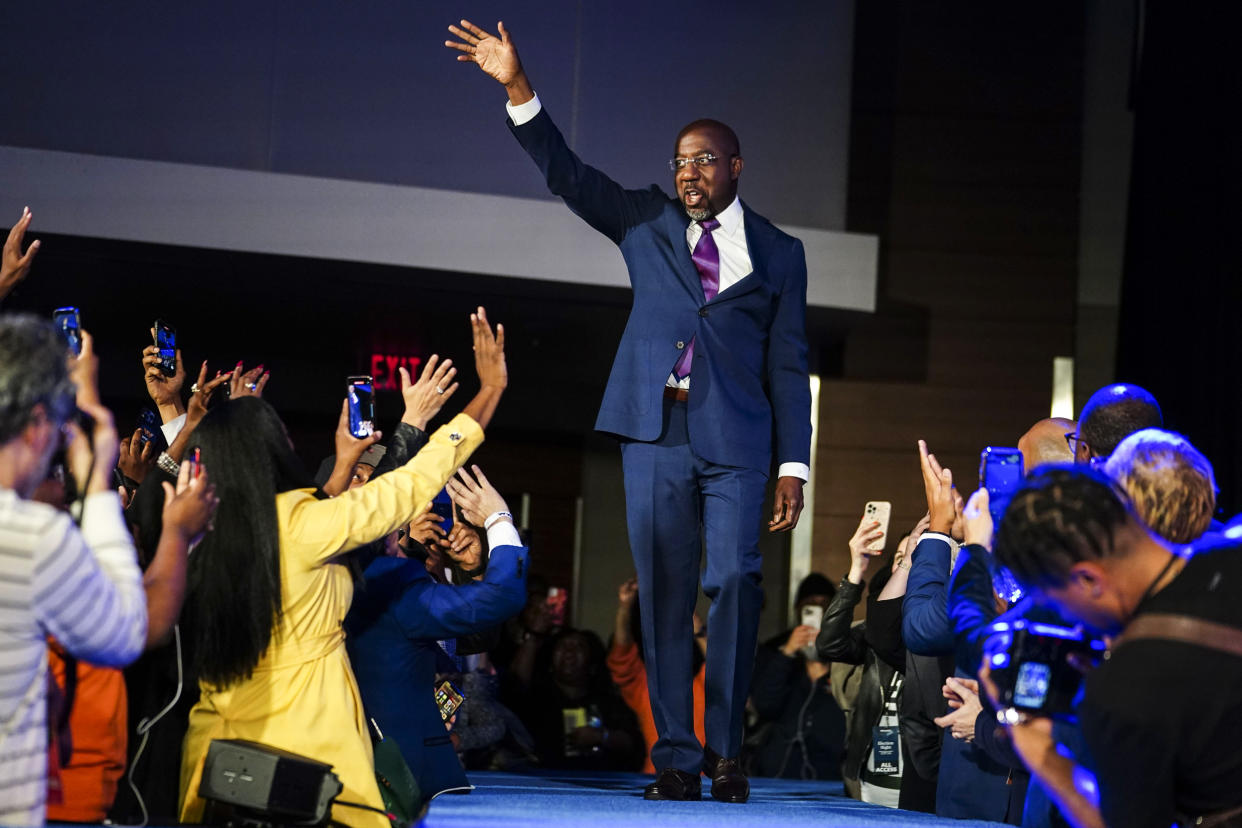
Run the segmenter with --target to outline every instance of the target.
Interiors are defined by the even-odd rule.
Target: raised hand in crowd
[[[991,551],[993,534],[994,529],[992,516],[989,508],[990,498],[987,489],[982,487],[972,494],[963,511],[962,517],[963,529],[963,542],[967,544],[977,544]]]
[[[337,426],[334,436],[335,458],[333,469],[328,481],[323,485],[322,490],[329,495],[334,497],[349,489],[355,467],[366,450],[382,439],[383,433],[377,429],[365,438],[355,438],[350,430],[349,422],[348,399],[343,399]],[[224,375],[231,378],[232,374]]]
[[[497,324],[494,335],[483,307],[479,306],[471,316],[471,321],[476,372],[480,381],[480,390],[472,401],[463,409],[463,413],[469,416],[485,429],[489,424],[507,384],[507,367],[504,351],[504,325]]]
[[[197,545],[212,527],[212,523],[219,501],[214,484],[211,484],[206,461],[195,466],[187,460],[180,464],[176,485],[163,480],[164,502],[162,514],[162,525],[165,531],[173,530],[184,541],[189,549]]]
[[[437,415],[447,401],[458,390],[459,384],[453,380],[457,372],[450,358],[440,362],[438,355],[433,354],[428,360],[417,382],[412,382],[408,370],[403,366],[398,368],[405,410],[400,421],[426,432],[429,421]]]
[[[229,395],[232,400],[244,396],[252,396],[261,397],[264,389],[270,377],[270,372],[264,371],[264,366],[261,364],[249,370],[245,370],[242,361],[238,361],[233,370],[228,374],[229,380]]]
[[[513,523],[513,519],[503,498],[491,484],[477,465],[472,465],[473,476],[463,468],[458,470],[458,477],[448,479],[447,487],[450,494],[465,519],[476,526],[487,527],[488,519],[493,517],[497,520]]]
[[[118,466],[121,472],[127,480],[140,484],[145,478],[150,468],[155,465],[158,454],[154,442],[149,439],[144,439],[144,429],[139,427],[133,434],[121,440]]]
[[[211,404],[212,397],[223,384],[229,381],[231,375],[219,372],[212,380],[207,380],[208,366],[205,360],[201,365],[197,380],[191,385],[191,394],[185,408],[186,419],[183,426],[165,452],[175,462],[181,461],[190,438],[196,428],[205,416]]]
[[[92,457],[88,480],[78,479],[78,491],[87,494],[111,490],[112,476],[119,454],[119,440],[111,412],[102,404],[98,388],[98,359],[94,353],[92,336],[84,330],[81,332],[82,344],[81,354],[76,357],[70,356],[70,377],[77,389],[76,402],[79,410],[90,417],[93,422],[92,431],[83,442],[83,448],[88,441]]]
[[[527,102],[533,97],[534,93],[522,65],[515,46],[502,21],[497,23],[499,38],[463,18],[460,26],[450,25],[447,30],[458,37],[459,41],[445,40],[445,46],[459,51],[458,61],[475,63],[483,72],[503,85],[506,89],[511,103],[515,105]]]
[[[634,642],[631,632],[631,619],[638,596],[638,585],[636,576],[628,579],[621,584],[618,589],[618,603],[614,628],[613,647],[627,647]]]
[[[950,712],[934,719],[936,725],[950,730],[952,738],[972,742],[974,737],[976,720],[982,708],[979,696],[979,683],[974,680],[949,676],[942,689],[942,694],[948,701]]]
[[[154,555],[144,574],[143,580],[148,609],[147,649],[159,645],[167,639],[180,614],[184,600],[187,559],[190,552],[211,529],[219,499],[209,477],[206,463],[200,463],[194,472],[190,461],[180,463],[176,485],[163,480],[164,500],[160,538]]]
[[[410,538],[426,547],[439,544],[447,540],[447,536],[441,525],[445,518],[433,510],[430,501],[425,510],[416,517],[408,526],[408,534]]]
[[[22,215],[10,231],[0,256],[0,301],[4,298],[12,289],[26,277],[40,246],[40,240],[33,241],[23,255],[22,248],[24,235],[32,219],[32,214],[28,207],[24,207]]]
[[[954,488],[951,469],[942,468],[923,440],[918,441],[923,481],[930,515],[929,531],[949,535],[953,534],[955,526],[959,526],[959,517],[961,509],[961,498]]]
[[[142,355],[142,362],[144,369],[144,379],[149,396],[156,406],[162,422],[166,424],[187,412],[181,396],[186,376],[180,349],[175,350],[175,373],[171,376],[164,374],[160,367],[162,361],[157,346],[153,344],[144,348]],[[150,330],[153,341],[156,334],[155,329]]]
[[[789,637],[781,648],[781,652],[788,657],[793,657],[801,650],[809,645],[813,646],[820,631],[820,628],[804,625],[800,625],[793,630]]]
[[[477,529],[463,520],[459,505],[453,501],[454,517],[453,525],[446,539],[445,553],[453,560],[465,576],[472,578],[482,578],[484,566],[484,550],[482,540]]]
[[[872,559],[883,554],[883,549],[872,549],[869,545],[885,537],[880,522],[869,518],[864,514],[854,534],[849,542],[851,566],[846,578],[852,583],[861,584]]]

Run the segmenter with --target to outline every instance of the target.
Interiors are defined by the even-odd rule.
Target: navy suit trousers
[[[664,399],[664,431],[654,442],[622,441],[622,452],[629,538],[638,578],[644,650],[653,718],[659,736],[650,756],[657,770],[672,767],[697,775],[704,752],[694,732],[692,689],[692,617],[697,599],[702,553],[706,548],[706,566],[701,577],[704,592],[712,602],[707,621],[705,732],[708,746],[722,757],[736,757],[741,749],[744,710],[752,671],[762,599],[758,536],[767,475],[761,471],[709,463],[693,454],[687,429],[686,404]]]

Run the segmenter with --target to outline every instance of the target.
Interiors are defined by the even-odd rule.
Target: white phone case
[[[885,534],[881,538],[868,544],[866,548],[873,551],[883,551],[887,539],[891,509],[891,503],[886,501],[870,501],[865,504],[865,515],[868,520],[875,520],[880,522],[880,530]]]

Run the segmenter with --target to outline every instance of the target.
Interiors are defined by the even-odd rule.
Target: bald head
[[[1075,421],[1064,418],[1046,418],[1035,423],[1020,439],[1017,446],[1023,455],[1024,474],[1028,475],[1039,466],[1056,463],[1073,463],[1074,456],[1064,435],[1075,431],[1077,427]]]
[[[675,142],[675,152],[683,137],[692,132],[707,132],[729,156],[740,155],[740,144],[737,136],[733,129],[722,122],[712,119],[698,119],[684,126],[677,135]]]

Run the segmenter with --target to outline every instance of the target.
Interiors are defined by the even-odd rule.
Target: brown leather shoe
[[[697,801],[701,799],[701,783],[698,775],[692,774],[673,768],[666,768],[657,777],[654,782],[645,787],[643,797],[647,800],[668,800],[683,801],[690,800]]]
[[[749,784],[747,778],[741,770],[738,758],[722,758],[709,748],[705,748],[703,773],[712,779],[711,796],[718,801],[730,803],[744,803],[748,801],[749,793]]]

